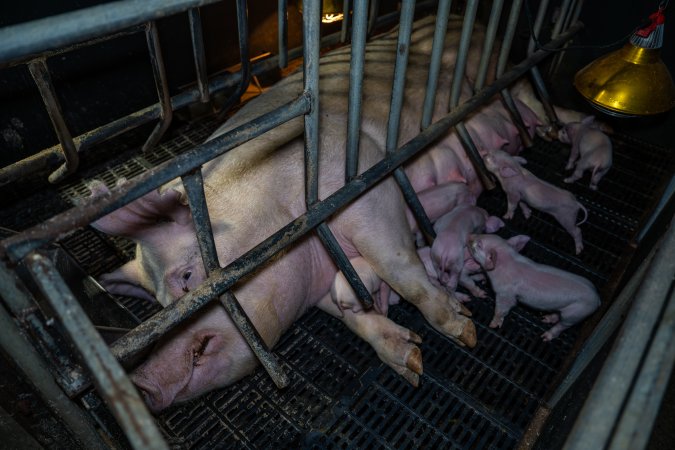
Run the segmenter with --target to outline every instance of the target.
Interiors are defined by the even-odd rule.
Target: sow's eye
[[[193,366],[199,366],[199,360],[206,350],[213,336],[205,336],[201,341],[199,346],[193,350]]]
[[[182,278],[183,281],[182,290],[187,293],[189,290],[187,283],[192,275],[192,273],[191,271],[187,271],[183,273]]]

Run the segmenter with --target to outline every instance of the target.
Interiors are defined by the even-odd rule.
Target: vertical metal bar
[[[199,8],[188,9],[188,13],[195,64],[198,88],[200,95],[199,101],[205,103],[209,101],[209,94],[208,77],[205,52],[200,14]]]
[[[532,147],[533,143],[529,133],[515,102],[510,92],[506,89],[501,92],[501,96],[506,109],[510,116],[512,121],[516,127],[521,138],[522,145],[526,148]]]
[[[415,0],[403,0],[401,7],[400,21],[398,33],[397,54],[394,70],[394,76],[388,122],[386,144],[386,153],[391,154],[397,150],[401,111],[404,99],[404,93],[411,35],[415,8]],[[402,191],[404,198],[411,209],[426,240],[431,243],[435,237],[433,226],[418,198],[403,168],[399,167],[394,172],[394,177]]]
[[[575,22],[578,18],[581,12],[581,8],[583,4],[583,0],[572,0],[572,3],[570,7],[570,10],[566,18],[561,31],[567,30],[571,24]],[[563,58],[566,51],[565,49],[569,46],[570,42],[565,42],[563,50],[556,52],[556,53],[551,64],[549,73],[552,75],[556,72]]]
[[[251,77],[251,65],[249,51],[249,35],[247,9],[247,4],[246,0],[237,0],[236,6],[237,12],[237,19],[239,42],[239,50],[241,63],[240,76],[241,74],[240,82],[235,93],[231,95],[221,108],[219,116],[221,119],[227,111],[240,100],[241,96],[244,94],[250,83]]]
[[[562,6],[560,7],[558,19],[556,22],[554,27],[551,33],[551,39],[556,38],[560,33],[564,24],[567,20],[568,16],[570,12],[570,8],[572,0],[564,0]]]
[[[173,111],[171,107],[171,99],[169,94],[168,83],[166,75],[156,23],[153,21],[148,23],[146,30],[146,36],[155,83],[161,109],[160,112],[160,120],[153,130],[141,150],[145,152],[156,145],[168,128],[172,120]]]
[[[343,5],[343,20],[341,25],[341,29],[340,42],[342,43],[346,43],[348,35],[349,26],[351,18],[350,14],[351,4],[350,0],[344,0]],[[357,2],[360,3],[362,2]],[[365,25],[364,28],[365,30]]]
[[[310,111],[304,117],[305,139],[304,143],[305,165],[305,193],[306,203],[308,208],[318,201],[318,180],[319,124],[319,71],[321,2],[317,1],[303,2],[303,34],[304,38],[303,53],[304,92],[310,96]]]
[[[220,267],[204,192],[202,174],[200,169],[196,169],[190,173],[181,177],[186,191],[196,231],[200,249],[207,276]],[[221,300],[221,304],[225,307],[235,325],[247,342],[254,353],[277,386],[281,388],[288,386],[288,377],[272,353],[265,344],[257,330],[233,294],[228,291]]]
[[[421,124],[421,129],[424,130],[431,124],[435,103],[438,80],[440,70],[445,38],[447,31],[447,24],[452,2],[451,0],[440,0],[437,11],[436,25],[433,40],[431,57],[425,94],[423,105],[423,112]]]
[[[362,93],[366,37],[366,28],[368,0],[357,1],[354,7],[354,20],[352,28],[351,56],[350,65],[350,77],[348,111],[347,144],[345,177],[347,183],[357,174],[358,163],[359,140],[361,121],[361,111]]]
[[[465,81],[465,72],[471,40],[473,28],[477,10],[478,0],[469,0],[466,6],[459,47],[457,53],[456,61],[451,90],[449,108],[454,109],[458,104],[461,92],[462,85]],[[463,123],[460,122],[455,125],[460,139],[482,185],[488,190],[494,189],[496,185],[490,176],[478,151]]]
[[[168,449],[167,445],[138,393],[121,366],[111,353],[108,347],[90,321],[76,299],[63,280],[50,259],[35,252],[27,256],[27,265],[35,281],[60,320],[93,376],[98,391],[102,394],[125,433],[132,447],[139,449]]]
[[[367,33],[369,37],[374,29],[379,11],[380,0],[372,0],[370,3],[370,7],[368,25]]]
[[[317,234],[335,262],[344,275],[351,287],[366,309],[373,308],[373,300],[370,293],[365,286],[349,260],[342,250],[339,244],[325,222],[317,225]]]
[[[491,58],[496,35],[501,15],[503,4],[503,0],[494,0],[492,4],[492,8],[485,36],[481,57],[479,64],[478,72],[474,87],[476,91],[482,89],[484,85]]]
[[[14,361],[19,369],[36,389],[43,401],[54,417],[64,423],[84,448],[105,449],[109,447],[103,443],[90,418],[67,397],[54,380],[41,356],[37,352],[26,340],[2,304],[0,302],[0,346],[5,354]]]
[[[279,56],[278,63],[279,68],[283,68],[287,67],[288,61],[288,46],[287,42],[288,36],[288,17],[287,0],[278,0],[278,44],[279,48],[278,52]]]
[[[38,88],[62,148],[65,160],[63,164],[50,175],[48,179],[52,183],[56,183],[62,180],[66,176],[75,172],[79,164],[79,156],[77,152],[77,147],[74,142],[71,134],[65,122],[64,116],[53,85],[51,79],[46,63],[45,59],[37,59],[28,64],[30,72]]]

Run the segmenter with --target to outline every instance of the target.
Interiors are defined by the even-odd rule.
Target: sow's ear
[[[140,298],[145,300],[156,301],[155,297],[147,290],[142,287],[142,273],[140,265],[136,259],[134,259],[112,272],[100,276],[98,281],[110,294]]]
[[[507,240],[508,244],[517,251],[520,252],[525,246],[530,239],[530,237],[525,235],[517,235]]]
[[[163,221],[171,221],[183,225],[191,225],[191,217],[189,208],[182,201],[181,193],[176,190],[171,189],[162,193],[154,190],[92,223],[93,228],[108,234],[127,237],[139,241],[155,225]],[[89,186],[93,198],[98,198],[111,194],[102,182],[92,182]],[[118,185],[124,184],[127,180],[119,180]]]

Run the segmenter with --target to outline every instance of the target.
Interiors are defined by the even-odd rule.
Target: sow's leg
[[[445,335],[471,347],[476,345],[476,330],[471,320],[459,313],[470,315],[469,311],[454,298],[431,283],[416,252],[406,218],[404,202],[398,188],[391,178],[379,184],[340,214],[332,225],[340,231],[339,235],[346,237],[354,248],[373,268],[380,278],[403,298],[416,306],[435,329]]]
[[[422,373],[422,358],[420,349],[415,345],[421,343],[421,338],[413,332],[398,325],[386,317],[372,310],[355,313],[351,310],[340,311],[329,295],[325,295],[317,305],[322,310],[341,320],[350,330],[370,344],[376,352],[380,359],[414,386],[417,387],[419,383],[419,377]]]

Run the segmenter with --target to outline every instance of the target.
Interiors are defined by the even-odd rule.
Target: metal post
[[[473,88],[477,91],[483,88],[492,55],[493,48],[503,5],[503,0],[493,0],[492,7],[483,45],[478,71],[477,77]]]
[[[288,51],[287,47],[288,31],[288,23],[287,0],[278,0],[278,47],[279,45],[278,54],[278,67],[282,69],[288,66]]]
[[[452,2],[451,0],[440,0],[438,7],[429,68],[428,72],[428,76],[423,105],[423,111],[421,125],[422,130],[426,129],[431,123],[435,103],[438,80],[440,71],[445,37],[447,33],[447,24]]]
[[[146,152],[157,144],[169,127],[172,120],[173,112],[171,105],[171,99],[169,93],[167,80],[156,23],[154,21],[149,23],[146,29],[146,36],[154,78],[160,106],[160,120],[142,147],[142,151]]]
[[[348,32],[351,19],[350,12],[351,8],[351,4],[350,0],[344,0],[343,5],[343,20],[341,25],[340,40],[341,43],[346,43],[348,36]],[[365,0],[366,3],[369,0]],[[358,2],[359,4],[362,2]]]
[[[193,50],[193,54],[195,61],[195,66],[197,79],[197,83],[200,94],[200,102],[205,103],[209,101],[209,94],[208,77],[203,37],[200,13],[199,8],[193,8],[188,11],[189,20]]]
[[[62,180],[66,176],[75,172],[79,163],[79,157],[77,153],[77,148],[67,127],[60,104],[57,97],[45,60],[40,59],[32,61],[28,66],[31,74],[38,88],[62,148],[65,161],[59,168],[49,175],[49,182],[56,183]]]
[[[369,19],[367,33],[369,37],[371,35],[377,22],[379,12],[379,8],[380,0],[372,0],[370,3]]]
[[[222,119],[225,113],[240,100],[241,96],[245,93],[250,83],[251,77],[251,65],[249,51],[249,35],[247,9],[247,4],[246,0],[236,0],[237,19],[239,42],[239,50],[241,63],[241,67],[240,71],[241,75],[240,82],[234,94],[229,97],[222,106],[218,117]]]
[[[164,449],[168,448],[152,417],[120,364],[113,356],[72,293],[67,286],[49,258],[37,253],[31,253],[27,258],[27,266],[36,283],[49,302],[93,376],[98,391],[102,394],[133,447],[139,449]]]
[[[303,54],[303,73],[304,91],[310,98],[310,110],[304,117],[305,138],[304,143],[305,167],[305,196],[307,208],[318,202],[318,163],[319,141],[319,60],[320,50],[319,46],[320,38],[321,2],[315,1],[303,2],[303,35],[304,39]]]

